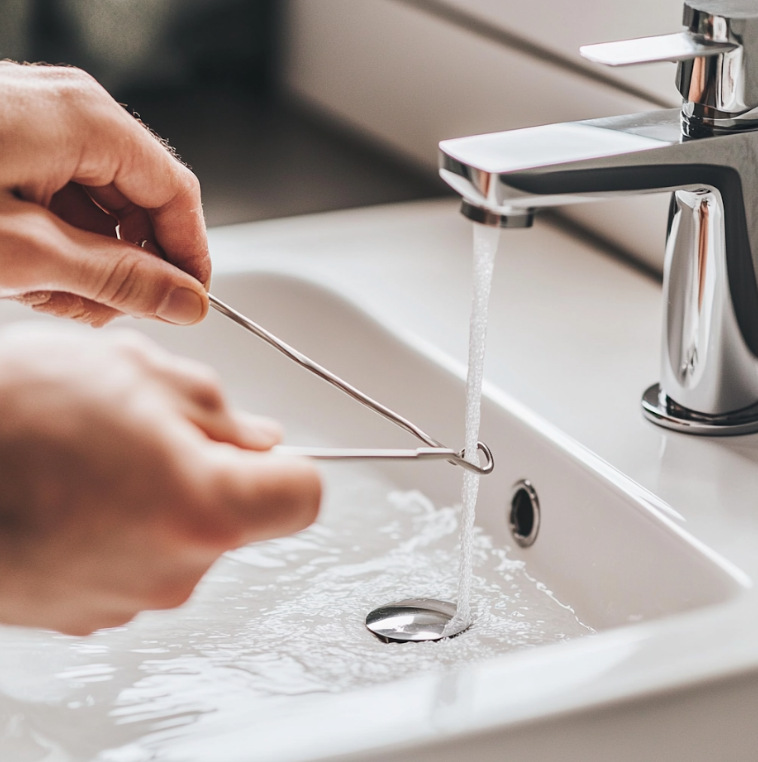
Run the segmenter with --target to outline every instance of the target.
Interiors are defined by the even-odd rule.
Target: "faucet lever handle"
[[[684,133],[690,137],[713,135],[713,129],[723,130],[744,129],[745,123],[734,124],[734,118],[740,118],[758,108],[758,2],[754,0],[684,0],[683,19],[684,29],[678,33],[581,47],[581,54],[589,60],[611,66],[619,66],[666,61],[678,62],[675,78],[676,86],[683,99],[682,113]]]
[[[580,52],[583,57],[593,62],[611,66],[625,66],[666,61],[677,62],[718,55],[730,52],[740,47],[735,43],[724,41],[715,41],[704,36],[687,31],[678,33],[581,46]]]

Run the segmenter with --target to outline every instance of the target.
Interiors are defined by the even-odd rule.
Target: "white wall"
[[[612,70],[611,77],[651,94],[648,100],[545,61],[539,59],[539,46],[580,62],[575,49],[581,43],[679,29],[681,13],[680,0],[635,0],[634,4],[605,0],[532,0],[528,3],[505,0],[448,0],[448,4],[535,42],[538,54],[528,55],[492,41],[400,0],[289,0],[283,81],[291,96],[352,127],[430,171],[436,171],[438,141],[445,138],[565,120],[573,120],[659,108],[652,100],[677,103],[673,65],[657,65],[646,72]],[[650,264],[661,267],[668,197],[654,196],[570,207],[567,212]]]
[[[683,8],[682,0],[592,0],[443,0],[446,5],[466,11],[498,27],[512,31],[535,43],[562,55],[578,64],[592,68],[596,66],[582,59],[578,52],[581,45],[620,39],[626,39],[673,32],[681,29]],[[674,106],[679,104],[680,98],[673,83],[673,68],[669,63],[636,67],[610,68],[597,66],[606,76],[633,85]]]

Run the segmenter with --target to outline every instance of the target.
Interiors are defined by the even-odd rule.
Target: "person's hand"
[[[142,610],[176,607],[185,601],[207,568],[226,549],[300,530],[315,520],[320,494],[319,475],[310,461],[263,453],[281,438],[275,423],[233,411],[226,403],[212,371],[198,363],[170,355],[136,332],[124,331],[85,336],[75,327],[17,324],[0,334],[0,623],[43,627],[77,635],[125,623]]]
[[[155,136],[110,97],[92,77],[75,68],[22,65],[2,61],[0,73],[0,298],[16,298],[38,310],[100,326],[122,313],[143,317],[152,317],[179,324],[190,324],[203,319],[209,307],[205,290],[210,280],[210,265],[198,180]]]

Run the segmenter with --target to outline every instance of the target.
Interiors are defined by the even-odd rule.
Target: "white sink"
[[[0,746],[1,759],[107,762],[358,759],[428,760],[501,759],[508,733],[526,722],[555,721],[567,712],[591,709],[699,680],[696,669],[673,666],[685,641],[696,660],[702,623],[724,619],[749,592],[749,577],[685,532],[673,509],[501,392],[487,388],[481,436],[496,458],[495,473],[482,479],[479,506],[477,621],[471,631],[444,643],[383,645],[361,623],[369,607],[411,595],[452,596],[454,589],[454,505],[459,499],[461,471],[446,463],[365,465],[331,464],[325,471],[328,486],[323,521],[299,536],[237,550],[214,567],[191,602],[178,612],[146,614],[129,626],[82,639],[10,629],[0,630],[0,715],[7,720]],[[214,280],[214,293],[318,361],[421,426],[452,448],[463,445],[463,368],[416,338],[391,334],[351,302],[305,278],[253,270],[223,273]],[[176,352],[200,358],[217,368],[238,405],[279,418],[288,427],[287,444],[344,446],[414,446],[409,437],[285,359],[215,312],[200,326],[183,330],[140,321],[134,325]],[[540,497],[541,523],[534,545],[520,549],[507,526],[513,485],[527,479]],[[15,305],[1,305],[1,320],[29,317]],[[522,739],[513,749],[536,750],[540,743]]]

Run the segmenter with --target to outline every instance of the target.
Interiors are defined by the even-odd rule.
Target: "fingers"
[[[282,441],[283,431],[281,425],[272,419],[230,409],[220,392],[202,387],[189,388],[188,393],[180,407],[185,417],[207,437],[215,442],[228,443],[247,450],[266,451]]]
[[[138,121],[131,117],[106,94],[109,104],[89,115],[89,128],[93,138],[82,146],[84,156],[72,179],[86,185],[99,204],[110,211],[128,228],[137,230],[135,241],[145,238],[154,239],[164,253],[167,260],[207,285],[210,279],[210,264],[199,182],[193,173],[178,161],[156,137]],[[145,211],[149,219],[152,236],[145,233]]]
[[[62,291],[94,301],[119,312],[142,317],[152,317],[176,324],[186,325],[198,322],[206,315],[208,307],[207,292],[196,279],[135,245],[74,227],[42,207],[7,195],[0,203],[0,229],[0,266],[4,289],[0,295],[7,297],[19,296],[30,291]],[[19,262],[18,252],[24,253]]]
[[[307,459],[246,452],[221,445],[213,445],[213,451],[208,451],[216,464],[212,487],[218,506],[224,506],[236,520],[237,536],[232,538],[232,546],[279,537],[302,530],[314,522],[318,514],[321,495],[321,483],[319,473],[313,462]]]
[[[5,64],[0,69],[4,98],[0,108],[4,139],[15,149],[5,153],[0,170],[0,188],[20,194],[25,199],[47,207],[58,191],[72,181],[88,188],[97,189],[98,203],[117,217],[131,218],[133,208],[145,209],[157,244],[170,262],[205,284],[210,281],[210,262],[198,180],[191,171],[181,164],[160,140],[121,106],[89,75],[72,67],[36,67]]]
[[[91,300],[74,294],[50,291],[35,291],[12,297],[14,300],[31,307],[38,312],[58,317],[70,319],[96,327],[101,327],[124,313]]]
[[[21,602],[14,606],[5,601],[1,613],[3,624],[56,630],[65,635],[84,637],[98,630],[124,626],[139,613],[139,609],[121,610],[103,610],[89,606],[72,602],[69,597],[65,604],[46,606],[30,606],[29,601]]]
[[[149,250],[158,255],[159,250],[155,243],[156,238],[150,213],[145,209],[134,204],[124,197],[115,186],[111,185],[100,188],[89,188],[88,192],[99,205],[109,210],[118,221],[119,229],[119,238],[125,241],[139,245],[144,241],[152,244]],[[183,269],[199,279],[198,273]]]
[[[252,450],[268,450],[281,442],[283,438],[283,428],[279,422],[267,417],[252,415],[243,411],[232,411],[236,423],[238,436],[236,443],[241,447]]]
[[[171,403],[208,438],[218,442],[224,442],[246,449],[263,451],[269,449],[281,441],[283,434],[282,426],[272,419],[247,413],[230,408],[223,390],[221,380],[215,371],[204,364],[187,358],[175,356],[146,341],[132,332],[124,332],[121,339],[132,353],[165,383],[169,385]]]
[[[33,325],[6,328],[0,342],[0,402],[3,410],[0,449],[4,477],[0,482],[5,531],[0,532],[0,621],[49,626],[77,634],[121,624],[141,609],[180,606],[209,565],[226,549],[303,529],[317,516],[321,487],[313,462],[242,449],[271,443],[273,424],[229,411],[215,376],[194,362],[174,360],[141,334],[132,331],[110,332],[84,339],[80,330]]]
[[[65,635],[80,637],[85,637],[99,630],[110,629],[124,626],[134,619],[140,611],[139,609],[129,610],[103,611],[98,609],[81,611],[74,609],[61,613],[57,621],[50,622],[50,618],[46,616],[44,622],[40,622],[37,626],[42,626],[48,629],[54,629]]]
[[[82,186],[75,183],[69,183],[52,197],[49,210],[71,225],[95,233],[115,238],[117,221],[115,217],[107,213],[94,202],[92,198]]]
[[[186,418],[193,424],[208,438],[216,442],[227,443],[246,450],[267,451],[282,441],[283,433],[282,426],[271,418],[255,416],[228,408],[225,403],[212,407],[205,404],[197,404],[197,398],[190,398],[182,410]]]
[[[98,206],[83,187],[75,183],[70,183],[52,197],[49,210],[69,224],[78,228],[110,237],[116,238],[117,219]],[[97,327],[101,327],[122,314],[114,309],[74,294],[46,291],[37,291],[18,296],[16,300],[31,307],[36,311],[62,318],[70,319]]]
[[[186,458],[194,481],[194,504],[187,509],[181,525],[175,525],[176,541],[193,560],[203,560],[248,543],[284,536],[304,529],[317,518],[321,495],[321,483],[319,474],[312,460],[246,451],[225,444],[207,442]]]

